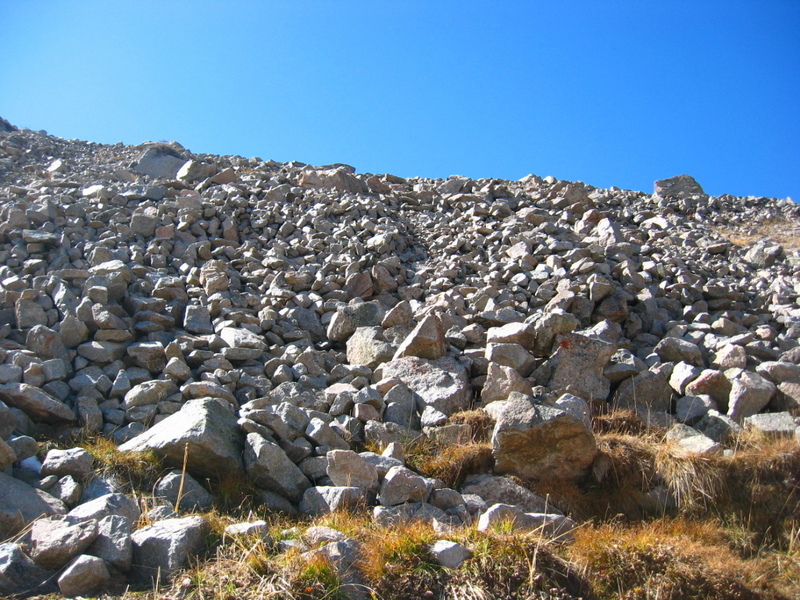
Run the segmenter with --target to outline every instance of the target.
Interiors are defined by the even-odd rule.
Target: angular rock
[[[61,515],[66,513],[66,507],[61,501],[42,491],[34,488],[19,480],[0,472],[0,540],[6,540],[15,535],[30,523],[43,516]]]
[[[601,402],[607,398],[610,390],[610,381],[603,376],[603,370],[616,349],[612,344],[588,338],[578,334],[567,333],[556,336],[557,349],[549,362],[553,372],[546,386],[552,390],[565,390],[570,387],[570,393],[581,397],[588,402]]]
[[[252,433],[247,435],[244,452],[244,462],[248,474],[256,486],[276,492],[295,503],[300,501],[304,493],[311,485],[307,478],[278,445],[263,438],[257,434]]]
[[[215,500],[214,496],[207,491],[190,475],[177,470],[174,470],[160,478],[155,487],[155,495],[168,501],[174,506],[176,511],[180,508],[186,510],[204,510],[210,508]]]
[[[44,569],[39,566],[23,552],[22,546],[14,543],[1,543],[0,548],[0,595],[7,597],[18,594],[28,594],[35,591],[49,578],[50,574]]]
[[[378,489],[378,472],[376,467],[354,452],[349,450],[332,450],[327,453],[327,467],[326,472],[335,486],[356,487],[370,491]]]
[[[68,562],[88,548],[98,535],[98,526],[96,521],[92,520],[81,521],[63,517],[51,517],[39,519],[33,522],[30,535],[30,556],[41,567],[49,571],[57,570],[65,566]]]
[[[412,356],[432,360],[439,359],[447,354],[447,344],[444,329],[441,321],[435,313],[431,313],[424,318],[405,339],[395,353],[393,358],[395,359]]]
[[[9,383],[0,385],[0,397],[8,406],[19,408],[35,421],[49,423],[70,422],[76,420],[76,415],[67,405],[45,392],[31,385],[24,383]]]
[[[340,486],[318,486],[308,488],[304,493],[299,508],[301,514],[313,516],[320,516],[343,510],[353,510],[366,503],[366,492],[363,488]]]
[[[757,414],[768,405],[770,400],[777,392],[776,386],[756,373],[743,371],[732,383],[728,406],[728,416],[740,423],[747,417]]]
[[[88,595],[101,589],[111,582],[111,577],[103,560],[94,556],[82,555],[73,560],[59,577],[57,582],[62,595],[69,597]]]
[[[92,471],[93,461],[94,460],[91,454],[83,448],[76,447],[65,450],[61,450],[55,449],[48,451],[42,464],[41,471],[41,476],[55,475],[59,477],[69,475],[78,480],[86,479]]]
[[[466,371],[462,365],[450,357],[445,357],[434,361],[430,361],[416,357],[405,357],[386,363],[383,367],[383,377],[397,377],[414,393],[419,407],[430,406],[448,416],[468,408],[472,397],[472,392]]]
[[[171,518],[162,520],[152,525],[141,528],[132,534],[133,552],[133,573],[137,578],[149,581],[158,578],[167,579],[177,570],[187,565],[189,560],[203,549],[206,543],[206,535],[210,527],[204,518],[196,516],[181,518]]]
[[[202,477],[217,477],[227,474],[244,472],[241,457],[243,437],[234,414],[225,408],[216,399],[201,399],[187,402],[178,412],[168,417],[148,430],[119,447],[120,451],[137,451],[152,450],[165,459],[167,463],[179,468],[183,465],[185,450],[187,453],[187,470],[194,475]]]

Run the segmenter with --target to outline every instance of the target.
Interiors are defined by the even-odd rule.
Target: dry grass
[[[105,474],[113,476],[130,491],[147,494],[151,494],[157,481],[167,470],[158,456],[152,451],[138,452],[120,452],[115,443],[107,438],[97,435],[92,435],[83,439],[80,445],[94,457],[96,469]]]
[[[742,247],[748,246],[764,239],[772,240],[783,246],[785,250],[795,250],[800,249],[800,224],[781,218],[766,219],[756,227],[749,228],[728,226],[716,228],[715,231],[734,245]]]

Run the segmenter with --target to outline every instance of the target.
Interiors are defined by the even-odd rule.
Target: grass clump
[[[110,439],[97,435],[91,435],[82,440],[81,446],[93,456],[96,468],[102,473],[113,477],[130,491],[146,494],[151,494],[157,481],[166,471],[161,458],[154,452],[150,450],[142,452],[120,452],[116,444]]]

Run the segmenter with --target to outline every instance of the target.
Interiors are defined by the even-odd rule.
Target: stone
[[[487,344],[496,343],[512,343],[521,345],[525,350],[533,350],[537,333],[535,328],[532,324],[524,323],[509,323],[504,325],[496,327],[490,327],[486,332],[486,340]]]
[[[577,479],[586,473],[594,460],[597,450],[594,436],[581,419],[570,412],[542,404],[537,404],[524,398],[501,401],[494,413],[496,422],[492,435],[492,450],[495,460],[495,473],[515,475],[524,479]]]
[[[430,313],[419,323],[405,339],[395,353],[393,358],[396,359],[411,356],[432,360],[438,359],[446,355],[448,346],[445,337],[444,328],[440,319],[435,313]]]
[[[442,566],[453,569],[457,568],[465,561],[472,557],[472,552],[464,546],[456,542],[447,540],[438,540],[429,546],[428,550],[436,562]]]
[[[18,460],[17,454],[11,446],[1,439],[0,440],[0,471],[4,471],[15,462]]]
[[[26,383],[9,383],[0,385],[0,399],[10,407],[18,408],[34,420],[39,422],[50,423],[70,422],[76,419],[75,413],[65,404],[44,391]]]
[[[446,357],[433,361],[415,357],[403,357],[384,364],[383,369],[383,377],[398,377],[414,394],[419,408],[430,406],[447,416],[468,408],[473,396],[465,368],[452,358]]]
[[[248,475],[256,486],[276,492],[293,502],[298,502],[302,499],[304,491],[312,486],[307,478],[278,445],[263,438],[256,433],[247,434],[244,452],[244,462]]]
[[[747,355],[744,347],[736,344],[727,344],[717,351],[710,363],[710,366],[715,369],[724,370],[731,368],[741,368],[743,369],[747,367]]]
[[[63,515],[67,512],[66,507],[61,501],[42,491],[34,488],[19,480],[0,472],[0,539],[5,540],[14,536],[30,523],[43,516]]]
[[[721,445],[702,433],[686,425],[680,424],[675,424],[667,433],[664,440],[673,444],[672,450],[675,455],[681,457],[686,457],[698,455],[712,455],[717,456],[722,455],[723,450]]]
[[[795,436],[800,424],[797,417],[788,412],[780,412],[778,413],[769,413],[757,414],[749,416],[744,419],[744,424],[745,428],[751,428],[765,434],[777,437],[791,437]]]
[[[680,362],[675,365],[669,378],[669,385],[676,393],[683,395],[686,389],[687,385],[699,377],[702,372],[700,368],[685,362]]]
[[[526,513],[516,506],[501,504],[493,504],[479,518],[477,526],[478,531],[487,532],[498,526],[510,526],[513,531],[534,531],[545,537],[552,538],[569,538],[572,531],[576,526],[573,520],[562,515],[541,513]]]
[[[704,366],[704,363],[701,350],[697,345],[685,340],[674,337],[666,337],[657,344],[654,350],[665,362],[681,362],[681,361],[701,367]]]
[[[355,487],[339,486],[317,486],[308,488],[304,493],[298,508],[301,514],[312,516],[320,516],[339,511],[353,510],[366,503],[366,494],[364,489]]]
[[[727,415],[740,424],[745,418],[756,414],[766,407],[771,399],[777,392],[776,386],[756,373],[745,371],[733,380],[729,398]]]
[[[654,194],[662,198],[690,198],[696,196],[705,196],[703,189],[694,178],[688,175],[679,175],[667,179],[659,180],[654,183]]]
[[[204,518],[197,516],[181,518],[169,518],[139,529],[132,534],[133,556],[133,573],[135,577],[148,581],[154,580],[158,578],[167,579],[176,571],[186,566],[189,560],[206,546],[206,536],[210,528],[208,523]]]
[[[24,553],[22,547],[15,543],[1,543],[0,548],[0,595],[7,597],[19,594],[26,595],[37,590],[50,576],[48,572],[39,566]],[[0,537],[4,537],[1,533]]]
[[[258,520],[251,522],[236,523],[226,526],[225,530],[225,534],[229,536],[240,537],[258,537],[264,539],[269,539],[269,526],[267,522],[263,520]]]
[[[408,502],[425,502],[432,490],[431,481],[402,466],[397,466],[389,469],[381,484],[378,500],[384,506],[392,506]]]
[[[26,339],[26,346],[40,358],[45,360],[56,358],[62,359],[67,358],[67,353],[66,348],[59,333],[43,325],[36,325],[28,331]]]
[[[180,508],[186,510],[206,510],[210,508],[215,500],[214,496],[207,491],[190,475],[174,469],[159,479],[155,487],[155,496],[167,500],[174,506],[176,511]]]
[[[461,491],[462,495],[475,495],[480,497],[488,504],[507,504],[516,506],[527,512],[543,512],[560,513],[555,507],[548,505],[548,501],[507,477],[503,477],[489,474],[469,475],[462,484]]]
[[[605,401],[610,391],[610,381],[603,376],[603,370],[616,349],[612,344],[588,338],[578,334],[569,333],[556,336],[557,349],[549,361],[553,373],[546,386],[553,391],[570,389],[570,393],[578,396],[591,403]]]
[[[709,410],[715,410],[718,408],[716,404],[710,396],[684,396],[676,401],[676,416],[679,422],[689,425],[693,425],[705,416]]]
[[[111,577],[103,560],[94,556],[80,555],[71,562],[57,580],[60,592],[65,596],[70,597],[89,595],[103,588],[111,582]]]
[[[512,392],[516,392],[528,395],[533,394],[531,384],[527,381],[513,368],[490,362],[488,367],[486,379],[481,392],[481,401],[483,405],[499,400],[505,400]]]
[[[630,410],[642,409],[652,412],[670,412],[672,391],[669,385],[667,376],[661,371],[655,370],[648,370],[622,382],[614,396],[612,403],[615,408]]]
[[[133,170],[139,173],[155,179],[174,179],[178,171],[186,161],[175,152],[177,151],[165,144],[163,145],[154,145],[149,147],[144,150]]]
[[[364,365],[372,369],[383,363],[391,360],[396,349],[392,344],[385,340],[382,329],[378,327],[358,327],[347,340],[347,360],[350,365]]]
[[[330,322],[327,329],[327,336],[330,340],[337,341],[345,341],[355,332],[358,327],[373,327],[380,326],[385,314],[383,307],[379,303],[373,302],[363,302],[339,307]]]
[[[180,410],[119,447],[120,451],[134,452],[148,450],[153,450],[169,464],[179,469],[183,464],[185,451],[187,459],[187,470],[194,475],[202,477],[218,477],[224,474],[234,474],[243,473],[241,454],[244,437],[238,427],[236,416],[214,399],[199,399],[187,402]]]
[[[326,422],[321,419],[315,417],[310,420],[305,432],[306,437],[311,440],[319,446],[325,446],[336,449],[349,450],[349,444],[332,429]]]
[[[97,520],[97,536],[90,546],[86,549],[86,554],[98,557],[121,572],[126,573],[130,570],[132,562],[132,549],[131,528],[136,523],[131,523],[128,518],[120,515],[107,515]]]
[[[723,372],[713,369],[704,369],[698,376],[685,386],[683,394],[692,396],[708,395],[712,397],[722,411],[727,410],[732,385]]]
[[[355,452],[348,450],[332,450],[327,453],[327,467],[326,472],[335,486],[355,487],[371,491],[377,491],[379,478],[377,468]]]
[[[69,518],[84,520],[101,520],[105,517],[110,516],[118,516],[126,519],[132,529],[136,525],[141,515],[139,507],[136,501],[121,493],[115,492],[111,492],[82,503],[71,510],[68,514]]]
[[[65,566],[68,562],[88,548],[98,535],[98,526],[95,520],[77,521],[62,516],[42,518],[33,522],[30,535],[30,556],[38,565],[49,571],[58,570]]]
[[[151,380],[143,382],[132,387],[124,396],[122,408],[126,410],[135,407],[157,404],[165,400],[169,396],[177,391],[177,387],[172,381],[166,380]]]
[[[208,307],[196,305],[190,305],[186,307],[184,317],[184,328],[187,332],[200,335],[213,334],[214,330],[211,320],[211,316]]]
[[[88,360],[102,364],[107,364],[119,360],[125,355],[126,347],[125,343],[120,343],[108,341],[92,341],[78,345],[77,350],[78,354]]]
[[[77,447],[72,449],[62,450],[55,449],[48,451],[42,464],[41,472],[42,476],[54,475],[59,476],[69,475],[78,480],[84,480],[91,474],[93,465],[93,456],[83,448]]]

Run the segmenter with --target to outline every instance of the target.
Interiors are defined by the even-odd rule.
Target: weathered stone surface
[[[574,521],[562,515],[539,513],[526,513],[516,506],[501,504],[494,504],[480,516],[477,527],[478,531],[489,531],[494,527],[508,524],[516,531],[535,531],[546,537],[568,537],[575,526]]]
[[[800,420],[788,412],[781,412],[779,413],[769,413],[757,414],[749,416],[744,419],[744,427],[754,429],[766,434],[781,437],[794,437],[800,425]]]
[[[383,368],[383,377],[397,377],[414,393],[419,407],[430,406],[446,415],[467,409],[472,398],[472,392],[465,368],[452,358],[446,357],[434,361],[413,357],[404,357],[385,364]]]
[[[93,556],[83,555],[77,557],[64,571],[59,577],[57,582],[62,595],[69,597],[87,595],[101,589],[112,581],[104,560]]]
[[[120,446],[120,451],[134,451],[153,450],[175,467],[182,467],[185,450],[187,454],[187,469],[190,473],[203,477],[212,477],[230,473],[238,473],[243,471],[241,456],[243,436],[238,427],[236,416],[214,399],[204,399],[187,402],[180,411],[170,416],[140,435]]]
[[[131,528],[136,523],[131,523],[128,518],[120,515],[109,515],[101,518],[97,521],[97,529],[98,535],[86,551],[86,554],[98,557],[123,573],[127,573],[130,569],[132,562],[132,549]]]
[[[299,502],[305,492],[311,485],[307,478],[278,445],[263,438],[257,434],[253,433],[247,435],[244,452],[244,462],[249,477],[253,480],[254,484],[262,488],[276,492],[294,502]]]
[[[445,356],[447,349],[444,330],[441,320],[434,312],[426,316],[412,331],[405,339],[392,357],[396,359],[404,357],[413,356],[431,360],[435,360]]]
[[[24,594],[34,591],[45,582],[51,574],[39,566],[23,552],[22,546],[14,543],[1,543],[0,548],[0,595],[9,597],[16,594]],[[0,537],[4,537],[1,533]]]
[[[93,457],[89,452],[82,448],[77,447],[64,450],[55,449],[48,451],[42,464],[41,472],[42,476],[52,475],[61,476],[69,475],[78,480],[82,480],[88,477],[92,471],[93,461]]]
[[[209,529],[209,524],[204,518],[196,516],[166,519],[140,529],[132,533],[133,553],[133,572],[136,577],[147,580],[154,580],[158,577],[167,578],[177,570],[187,565],[189,559],[204,548],[206,535]]]
[[[81,521],[63,517],[51,517],[39,519],[33,522],[30,535],[30,555],[33,560],[44,569],[51,571],[57,570],[65,566],[68,562],[88,548],[98,535],[98,526],[96,521],[92,520]]]
[[[481,401],[483,405],[499,400],[505,400],[512,392],[516,392],[528,395],[532,394],[532,389],[531,384],[522,377],[517,371],[512,368],[489,362],[486,380],[481,392]]]
[[[98,497],[83,503],[74,508],[68,513],[68,517],[83,520],[99,520],[109,516],[117,516],[125,518],[132,528],[136,525],[141,515],[137,502],[124,494],[116,492],[112,492]]]
[[[657,344],[654,350],[664,361],[679,362],[683,361],[700,367],[704,366],[702,354],[700,349],[697,345],[682,339],[674,337],[666,337]]]
[[[740,423],[747,417],[756,414],[766,406],[777,391],[776,386],[759,375],[745,370],[732,383],[728,406],[728,416]]]
[[[465,561],[472,557],[472,552],[467,548],[459,543],[447,540],[438,540],[431,545],[428,549],[436,562],[445,567],[453,569],[458,567]]]
[[[304,492],[302,500],[299,505],[299,509],[302,514],[313,516],[319,516],[342,510],[352,510],[366,503],[366,494],[363,488],[343,486],[318,486],[309,488]]]
[[[174,470],[160,478],[155,487],[155,495],[169,501],[176,509],[191,510],[204,510],[210,508],[215,500],[214,496],[206,490],[190,475],[178,470]]]
[[[326,472],[335,486],[357,487],[367,490],[378,490],[378,472],[376,467],[361,456],[350,450],[332,450],[327,453],[327,467]]]
[[[570,393],[581,397],[588,402],[600,402],[606,399],[610,390],[610,381],[603,376],[603,370],[615,350],[614,345],[577,334],[568,333],[556,336],[557,349],[549,361],[553,373],[546,386],[552,390],[565,390],[570,387]]]
[[[0,397],[8,406],[19,408],[35,421],[49,423],[70,422],[76,419],[75,413],[65,404],[40,389],[25,383],[10,383],[0,385]]]
[[[507,504],[519,507],[526,512],[560,512],[548,504],[547,500],[515,482],[509,478],[487,474],[467,476],[461,488],[462,494],[471,494],[479,496],[488,504]]]
[[[669,412],[671,408],[671,401],[672,391],[669,385],[667,376],[663,372],[650,370],[639,374],[622,382],[614,396],[613,402],[614,408],[631,410],[642,409],[653,412]]]
[[[378,327],[358,327],[347,341],[347,361],[352,365],[365,365],[372,368],[392,359],[396,348],[384,338],[382,329]]]
[[[525,479],[564,478],[574,479],[583,475],[593,462],[596,452],[596,442],[590,429],[577,417],[567,411],[541,404],[536,404],[525,399],[514,399],[495,403],[500,405],[494,413],[496,422],[492,435],[492,448],[496,463],[494,472],[502,474],[508,473]]]
[[[432,490],[432,485],[431,481],[404,467],[398,466],[390,469],[382,481],[378,498],[381,505],[388,506],[393,506],[407,502],[425,502]]]
[[[61,515],[67,512],[64,504],[59,500],[40,490],[34,488],[19,480],[0,472],[0,539],[5,540],[15,535],[27,525],[42,516]]]

